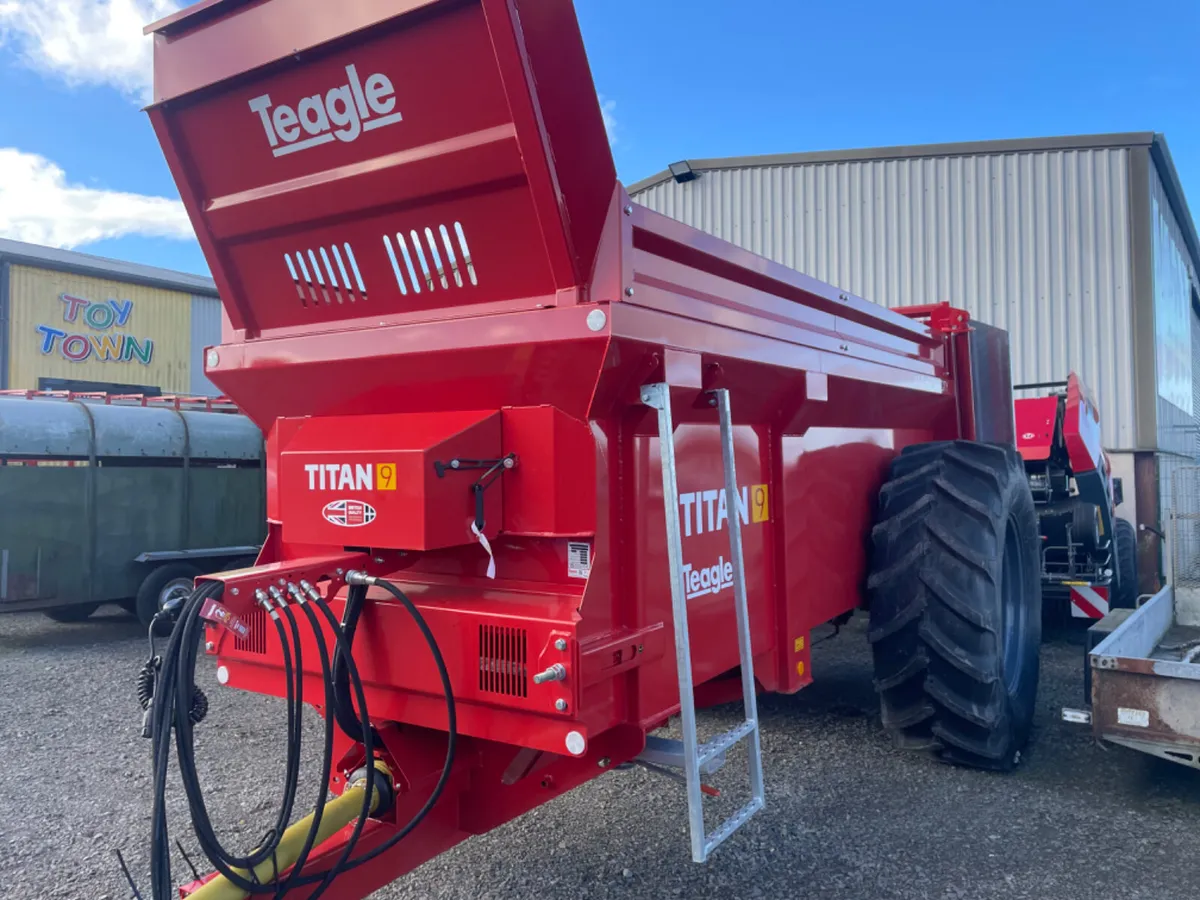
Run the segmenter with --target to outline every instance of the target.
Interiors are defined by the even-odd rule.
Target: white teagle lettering
[[[345,66],[346,83],[299,99],[294,106],[273,103],[269,93],[249,99],[249,109],[258,115],[274,157],[280,157],[336,140],[346,143],[353,142],[364,132],[402,122],[393,83],[387,75],[378,72],[368,76],[364,82],[359,76],[355,65]]]
[[[690,564],[684,564],[682,568],[683,586],[687,600],[711,594],[717,594],[725,589],[733,586],[733,565],[719,556],[715,565],[696,569]]]

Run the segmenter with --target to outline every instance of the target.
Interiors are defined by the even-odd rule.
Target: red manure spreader
[[[572,3],[552,0],[205,0],[155,25],[155,97],[149,113],[220,290],[228,320],[222,344],[207,351],[206,374],[268,434],[268,538],[255,567],[201,578],[147,677],[147,730],[154,742],[153,898],[363,897],[429,859],[615,768],[636,762],[672,775],[686,793],[692,857],[702,862],[764,805],[757,692],[796,692],[811,682],[811,632],[867,607],[884,723],[900,744],[967,765],[1006,770],[1018,762],[1033,712],[1042,619],[1037,510],[1015,442],[1007,336],[944,304],[891,312],[631,203],[616,174]],[[228,686],[287,699],[286,783],[275,828],[251,851],[222,846],[205,809],[192,749],[203,705],[192,680],[201,653]],[[173,883],[163,795],[171,765],[179,764],[196,837],[216,872],[180,889]],[[296,823],[301,712],[309,705],[325,715],[325,767],[315,810]],[[716,817],[711,778],[735,747],[748,762],[747,793]],[[727,732],[707,733],[697,708],[741,700],[745,720]],[[678,715],[674,738],[654,733]]]
[[[1101,429],[1097,406],[1079,377],[1072,372],[1065,382],[1018,385],[1018,389],[1055,389],[1049,396],[1018,399],[1015,403],[1017,446],[1023,458],[1037,509],[1043,545],[1043,588],[1049,611],[1087,619],[1101,619],[1113,608],[1134,608],[1138,594],[1137,539],[1133,524],[1116,516],[1116,508],[1124,501],[1121,480],[1112,476],[1110,460],[1101,447]]]

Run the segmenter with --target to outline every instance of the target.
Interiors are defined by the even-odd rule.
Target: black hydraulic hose
[[[366,597],[367,589],[365,585],[353,585],[348,590],[341,626],[334,632],[340,636],[334,662],[334,679],[336,702],[334,710],[339,726],[347,736],[359,743],[365,743],[363,729],[370,725],[360,723],[360,718],[355,716],[352,704],[349,672],[350,658],[359,620]]]
[[[160,690],[156,691],[153,709],[155,748],[155,807],[163,801],[172,721],[174,717],[180,772],[186,788],[194,830],[206,854],[217,870],[239,888],[251,894],[271,893],[275,887],[252,882],[232,870],[232,866],[251,869],[273,854],[291,815],[299,772],[299,741],[302,725],[302,663],[297,629],[293,618],[288,615],[299,665],[294,668],[287,638],[278,614],[273,611],[271,616],[281,639],[288,698],[289,748],[285,789],[280,818],[261,847],[248,857],[237,857],[227,853],[217,840],[203,802],[195,769],[191,723],[186,712],[190,706],[198,644],[199,610],[206,598],[220,595],[221,584],[203,585],[189,598],[172,634],[170,644],[164,658]],[[173,899],[175,890],[170,877],[170,852],[165,816],[156,813],[154,820],[152,863],[152,883],[155,900]]]
[[[442,685],[447,710],[448,726],[448,738],[446,756],[441,774],[431,794],[424,804],[400,830],[383,843],[359,857],[347,862],[341,871],[349,871],[374,859],[393,848],[424,820],[443,793],[452,770],[456,751],[457,731],[455,701],[448,671],[436,640],[423,616],[407,596],[396,586],[382,579],[372,578],[369,582],[385,589],[403,605],[416,624],[432,654]]]
[[[179,623],[186,617],[194,613],[204,601],[221,589],[215,584],[206,584],[194,592],[185,605],[168,642],[151,705],[154,787],[152,812],[151,871],[151,892],[155,900],[171,900],[175,888],[171,881],[170,845],[167,825],[165,796],[170,750],[176,668],[174,664],[183,640],[184,630]]]
[[[268,832],[268,836],[256,850],[243,857],[227,851],[217,838],[205,803],[196,770],[192,724],[180,711],[187,708],[199,646],[197,633],[202,621],[197,614],[184,623],[185,632],[176,685],[176,745],[180,770],[197,836],[206,854],[222,873],[236,883],[260,887],[231,871],[235,868],[251,869],[272,856],[290,820],[298,783],[299,755],[296,743],[289,735],[284,797],[274,827]],[[287,619],[295,641],[295,652],[300,655],[298,633],[294,619],[289,615]],[[271,615],[284,647],[288,643],[278,615]],[[301,681],[297,678],[296,684],[302,692]],[[298,666],[294,672],[303,672]]]
[[[329,779],[331,774],[335,724],[333,715],[327,714],[325,718],[325,741],[322,768],[317,800],[311,825],[300,853],[293,865],[287,879],[278,887],[276,896],[281,896],[297,883],[314,845],[327,801]],[[327,644],[321,622],[306,602],[302,599],[297,604],[308,621],[321,657],[325,688],[327,710],[334,704],[334,686]],[[350,669],[353,682],[360,696],[360,708],[363,717],[361,727],[367,736],[366,754],[368,769],[372,766],[373,749],[370,743],[371,731],[357,669],[351,660]],[[329,876],[313,876],[321,880],[321,886],[309,895],[309,900],[317,900],[333,877]],[[343,638],[341,630],[333,619],[336,653],[341,651]],[[373,786],[373,777],[369,774],[364,804],[369,815],[369,800]]]
[[[377,735],[370,723],[365,692],[352,653],[351,639],[339,624],[325,600],[314,594],[313,602],[337,637],[338,657],[344,659],[348,675],[359,710],[361,732],[364,736],[363,744],[367,771],[367,783],[364,793],[363,804],[351,834],[337,861],[321,876],[313,876],[308,882],[320,880],[320,884],[310,896],[308,900],[317,900],[330,885],[336,876],[347,869],[346,864],[356,847],[362,832],[371,814],[371,802],[374,789],[374,752]],[[310,838],[315,834],[315,823]],[[298,872],[297,868],[293,873],[293,878]],[[304,608],[311,616],[311,610]],[[362,593],[365,598],[365,586]]]
[[[282,602],[269,614],[279,635],[284,663],[288,710],[288,756],[281,816],[259,848],[243,858],[229,853],[219,842],[204,802],[195,765],[192,723],[188,714],[194,698],[194,675],[198,652],[201,607],[206,599],[221,595],[220,583],[207,584],[196,590],[186,603],[169,641],[151,708],[154,744],[154,799],[151,867],[153,900],[170,900],[174,897],[164,797],[173,723],[180,769],[197,838],[214,868],[239,890],[258,895],[273,893],[278,898],[294,887],[318,886],[308,897],[317,900],[339,874],[349,871],[392,849],[426,818],[445,790],[455,759],[457,736],[456,708],[449,674],[437,642],[419,610],[400,589],[386,581],[371,579],[401,602],[421,632],[438,670],[447,706],[448,735],[446,757],[439,780],[423,806],[387,841],[357,858],[351,859],[371,813],[374,754],[381,741],[371,725],[363,683],[353,658],[353,642],[366,594],[366,585],[352,585],[341,625],[324,599],[314,593],[311,601],[335,635],[335,651],[332,665],[322,623],[304,601],[298,603],[314,634],[325,683],[326,723],[322,778],[311,828],[304,847],[285,880],[264,884],[248,879],[233,869],[251,870],[275,854],[294,806],[299,770],[304,678],[299,627],[289,605]],[[306,876],[301,873],[312,850],[325,805],[332,762],[334,722],[364,747],[368,776],[362,809],[338,860],[324,873]],[[282,620],[287,619],[290,641]]]

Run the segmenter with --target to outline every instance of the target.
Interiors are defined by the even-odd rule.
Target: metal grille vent
[[[410,290],[419,295],[423,289],[432,292],[439,283],[442,290],[449,290],[452,282],[455,287],[465,287],[464,272],[472,287],[478,283],[476,272],[461,223],[455,221],[453,225],[458,251],[446,225],[438,225],[437,236],[431,227],[424,228],[423,234],[414,229],[406,236],[401,232],[396,232],[394,245],[390,234],[382,237],[401,295],[407,296]]]
[[[256,606],[241,617],[243,622],[249,628],[249,635],[245,638],[235,636],[234,646],[237,651],[262,655],[266,654],[266,642],[268,625],[266,612]]]
[[[316,307],[322,305],[340,304],[366,299],[366,289],[352,249],[349,243],[343,243],[341,249],[335,244],[328,248],[322,247],[285,254],[284,259],[288,270],[295,285],[302,305]]]
[[[479,629],[480,665],[479,689],[484,692],[525,698],[528,690],[527,649],[527,632],[523,629],[480,624]]]

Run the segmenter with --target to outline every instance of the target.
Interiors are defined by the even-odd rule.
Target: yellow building
[[[212,279],[73,252],[0,239],[0,388],[163,394],[217,394],[216,389],[204,378],[202,357],[205,347],[220,343],[221,307]]]

